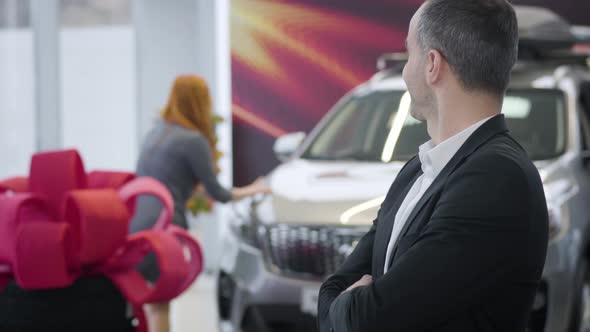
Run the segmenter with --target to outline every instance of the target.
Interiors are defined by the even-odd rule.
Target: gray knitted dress
[[[159,119],[144,140],[137,165],[136,176],[147,176],[155,178],[165,185],[173,196],[175,208],[173,223],[186,229],[188,225],[185,214],[185,203],[191,195],[194,187],[198,183],[202,183],[211,197],[220,202],[228,202],[231,198],[231,193],[220,185],[217,179],[213,164],[211,150],[206,138],[199,133],[167,122]],[[143,195],[138,198],[136,212],[131,222],[130,231],[132,233],[151,228],[155,223],[162,210],[162,205],[159,200],[151,196]],[[152,256],[141,265],[140,270],[149,279],[155,279],[157,275],[157,267]]]

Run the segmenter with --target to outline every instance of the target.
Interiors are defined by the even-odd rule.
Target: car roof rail
[[[374,75],[373,73],[372,77],[368,80],[372,82],[377,82],[385,80],[391,78],[398,77],[401,73],[399,69],[395,69],[389,68],[376,72]]]
[[[577,64],[585,66],[588,66],[588,62],[590,61],[590,54],[586,54],[582,52],[574,52],[570,50],[544,51],[539,50],[535,51],[528,49],[519,49],[519,55],[518,62],[555,62],[561,64]]]
[[[393,71],[399,72],[403,67],[408,60],[408,54],[401,52],[395,52],[391,53],[387,53],[383,54],[378,57],[376,66],[378,71],[382,71],[387,69]]]

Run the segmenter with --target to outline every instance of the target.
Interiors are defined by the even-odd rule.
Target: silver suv
[[[307,137],[303,132],[286,135],[275,142],[275,153],[284,162],[269,175],[273,195],[235,204],[230,233],[225,238],[218,283],[218,300],[222,331],[314,331],[318,291],[322,280],[337,269],[372,223],[387,190],[404,163],[417,153],[418,146],[429,139],[424,124],[409,116],[410,99],[401,76],[402,59],[398,54],[380,58],[378,73],[342,98]],[[511,83],[504,102],[503,111],[512,134],[528,152],[538,168],[544,184],[550,216],[550,242],[542,283],[539,287],[530,321],[529,331],[590,331],[590,186],[590,62],[588,57],[567,52],[575,40],[574,31],[559,17],[543,8],[518,7],[521,58],[513,71]],[[394,68],[384,68],[392,61]]]

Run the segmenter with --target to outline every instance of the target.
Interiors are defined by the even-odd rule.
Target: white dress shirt
[[[388,271],[392,250],[409,216],[419,201],[438,175],[466,141],[479,127],[492,117],[488,117],[467,128],[437,145],[430,140],[419,147],[419,157],[423,174],[418,178],[409,191],[396,214],[390,240],[387,247],[384,269],[384,274]]]

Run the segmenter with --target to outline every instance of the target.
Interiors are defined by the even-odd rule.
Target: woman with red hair
[[[142,146],[136,172],[138,176],[150,176],[162,182],[168,189],[174,198],[175,208],[173,223],[184,228],[188,227],[185,212],[186,202],[191,196],[196,185],[203,185],[210,197],[222,203],[269,191],[261,177],[249,186],[227,190],[220,185],[216,176],[218,168],[215,161],[216,141],[212,120],[211,99],[206,82],[198,76],[187,75],[176,78],[167,103],[162,112],[161,117],[146,137]],[[131,224],[131,233],[151,228],[157,219],[162,209],[162,205],[156,198],[149,196],[142,196],[138,199],[136,212]],[[146,310],[148,318],[148,325],[151,332],[169,332],[169,303],[149,304]],[[155,281],[158,277],[157,263],[152,255],[140,265],[140,270],[148,280]]]

